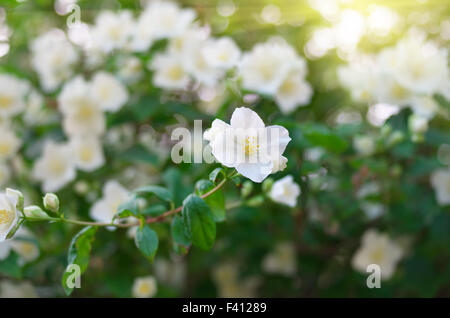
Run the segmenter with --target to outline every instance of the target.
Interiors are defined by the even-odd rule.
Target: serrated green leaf
[[[145,186],[134,190],[135,193],[139,195],[152,195],[152,194],[156,196],[162,200],[171,203],[175,200],[174,199],[172,193],[167,189],[163,187],[155,185],[148,185],[150,186]]]
[[[214,191],[214,193],[203,199],[206,202],[210,208],[215,222],[220,222],[224,221],[226,217],[225,204],[225,198],[224,193],[220,190]],[[208,180],[199,180],[196,184],[195,189],[196,187],[196,194],[200,196],[207,193],[214,188],[214,184]]]
[[[157,233],[153,230],[147,225],[143,225],[145,226],[139,228],[136,233],[135,239],[135,243],[138,248],[146,258],[148,258],[152,262],[157,251],[159,242]]]
[[[175,216],[172,221],[171,226],[171,233],[173,238],[176,243],[185,246],[189,246],[191,243],[191,241],[186,233],[186,227],[181,216]]]
[[[183,220],[193,244],[194,245],[202,249],[207,250],[211,249],[214,244],[216,233],[216,225],[211,210],[204,200],[194,194],[191,194],[184,200],[182,212]]]
[[[84,273],[88,267],[92,245],[97,229],[98,228],[89,226],[84,228],[74,236],[71,242],[68,253],[68,266],[75,264],[79,266],[80,270],[80,275]],[[72,293],[73,289],[67,286],[67,280],[70,274],[73,274],[69,271],[64,271],[62,279],[62,285],[65,291],[68,296]]]

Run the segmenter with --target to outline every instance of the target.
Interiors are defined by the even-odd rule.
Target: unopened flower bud
[[[23,211],[24,205],[24,197],[22,193],[20,191],[8,188],[6,190],[6,195],[10,197],[16,198],[17,202],[16,205],[16,209],[20,211]]]
[[[242,186],[241,194],[243,198],[244,198],[248,197],[251,193],[253,189],[253,183],[250,181],[245,181]]]
[[[59,211],[59,199],[55,194],[51,193],[47,193],[44,197],[43,200],[44,208],[54,213],[58,213]]]
[[[34,206],[28,206],[24,208],[24,213],[25,217],[30,218],[45,218],[49,216],[39,207],[37,206],[32,205]]]

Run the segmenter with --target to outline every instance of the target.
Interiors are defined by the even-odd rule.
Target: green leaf
[[[182,204],[183,200],[188,194],[192,192],[190,188],[183,183],[182,173],[177,169],[173,168],[169,168],[163,175],[163,179],[165,183],[169,189],[174,195],[174,202],[177,207]]]
[[[135,237],[135,241],[136,245],[145,257],[152,261],[155,255],[158,248],[158,238],[157,233],[153,230],[146,224],[138,229]]]
[[[156,154],[152,153],[142,145],[136,145],[124,151],[119,157],[119,159],[124,161],[131,162],[141,162],[156,165],[158,164],[158,157]]]
[[[171,203],[173,203],[174,199],[172,193],[167,189],[163,187],[155,185],[148,185],[150,186],[146,186],[136,189],[134,192],[139,195],[147,195],[147,196],[152,194],[156,196],[162,200]]]
[[[319,125],[314,124],[308,124],[300,127],[303,133],[307,140],[315,146],[320,146],[328,150],[336,153],[340,153],[346,150],[348,146],[348,142],[341,137],[331,131],[327,127]]]
[[[215,169],[210,173],[209,178],[213,184],[219,183],[217,182],[219,181],[217,180],[222,180],[226,178],[226,174],[224,169],[220,167]],[[220,179],[220,176],[222,176],[222,178]]]
[[[84,273],[88,267],[92,245],[97,229],[98,228],[89,226],[84,228],[79,232],[75,235],[71,242],[69,249],[68,256],[68,267],[73,264],[78,265],[80,269],[80,274]],[[68,271],[64,271],[62,279],[62,285],[65,291],[68,296],[72,293],[73,289],[68,287],[67,284],[68,279],[72,272]]]
[[[205,198],[203,200],[207,203],[211,210],[215,222],[220,222],[224,221],[226,217],[225,204],[225,199],[224,194],[221,190],[217,190],[217,191]],[[207,193],[214,188],[214,184],[208,180],[199,180],[196,184],[195,189],[196,187],[196,194],[200,196]]]
[[[186,227],[181,216],[175,216],[172,221],[171,226],[171,233],[173,238],[176,243],[184,246],[188,246],[192,243],[189,237],[186,233]]]
[[[167,209],[164,205],[160,204],[156,204],[158,205],[153,205],[146,208],[141,212],[142,215],[146,215],[154,217],[158,216],[167,211]]]
[[[137,216],[139,213],[139,209],[137,201],[135,197],[131,197],[130,199],[119,205],[118,210],[118,214],[117,214],[120,218],[124,218],[132,216]]]
[[[184,200],[182,212],[184,222],[188,230],[189,236],[192,240],[193,245],[205,250],[211,249],[214,244],[216,233],[216,225],[211,210],[204,200],[194,194],[191,194]]]

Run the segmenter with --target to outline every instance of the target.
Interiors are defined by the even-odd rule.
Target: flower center
[[[372,255],[372,260],[374,263],[379,265],[383,260],[384,258],[384,253],[383,249],[379,248],[374,251],[373,250],[371,257]]]
[[[11,212],[7,210],[0,210],[0,225],[8,224],[11,220]]]
[[[5,156],[9,154],[11,150],[11,145],[9,143],[5,142],[0,142],[0,156]]]
[[[280,88],[280,91],[281,93],[286,95],[290,95],[294,93],[296,89],[296,86],[294,82],[290,80],[285,80],[287,81],[284,81]]]
[[[8,96],[0,96],[0,109],[6,109],[10,107],[12,103],[12,98]]]
[[[396,84],[397,85],[394,85],[391,91],[394,97],[400,99],[405,98],[407,95],[407,90],[400,85]]]
[[[244,142],[244,151],[247,156],[250,156],[256,153],[259,149],[259,145],[257,141],[257,137],[253,136],[246,136]]]
[[[183,77],[184,73],[180,66],[174,66],[170,68],[169,68],[167,73],[169,78],[174,81],[180,80]]]
[[[80,159],[83,161],[88,162],[92,160],[93,158],[93,150],[88,147],[82,147],[82,149],[80,151]]]
[[[150,293],[150,288],[149,284],[144,283],[146,284],[141,284],[138,289],[140,294],[145,295]]]
[[[62,175],[65,170],[65,166],[63,162],[57,158],[54,158],[50,160],[50,171],[55,175]]]

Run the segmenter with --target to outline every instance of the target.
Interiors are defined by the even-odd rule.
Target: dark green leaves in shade
[[[147,225],[138,228],[135,238],[136,245],[143,255],[151,261],[153,261],[155,255],[157,251],[159,243],[157,233],[153,230]]]
[[[225,199],[223,191],[217,189],[214,193],[203,199],[207,204],[210,208],[215,222],[219,222],[224,221],[226,216],[225,211]],[[200,180],[196,183],[195,190],[197,195],[200,196],[206,194],[214,188],[214,184],[208,180]]]

